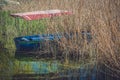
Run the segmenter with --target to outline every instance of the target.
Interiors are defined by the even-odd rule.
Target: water
[[[84,63],[73,61],[69,61],[69,63],[67,63],[64,61],[59,60],[55,59],[50,59],[42,58],[38,59],[35,57],[28,56],[30,57],[22,56],[15,56],[15,50],[10,50],[3,47],[5,46],[1,47],[4,48],[1,50],[0,48],[0,80],[119,80],[119,77],[111,76],[114,75],[111,71],[103,66],[101,69],[102,70],[97,70],[97,68],[94,63]]]
[[[87,79],[92,80],[96,80],[96,76],[95,75],[97,74],[92,75],[92,76],[89,74],[94,73],[95,73],[93,69],[90,70],[89,67],[90,67],[89,65],[83,66],[85,65],[80,65],[74,62],[70,62],[70,64],[66,64],[66,63],[59,61],[61,60],[49,59],[42,59],[28,58],[30,57],[25,58],[21,57],[21,60],[19,57],[19,59],[14,56],[16,51],[12,50],[5,49],[0,51],[1,55],[0,53],[0,80],[89,80]]]

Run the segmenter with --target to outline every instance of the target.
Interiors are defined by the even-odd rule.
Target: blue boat
[[[16,47],[16,50],[19,51],[26,51],[24,52],[28,51],[32,51],[41,50],[44,48],[46,42],[52,43],[53,41],[57,40],[57,41],[61,39],[63,37],[61,35],[57,34],[40,34],[42,35],[38,35],[26,36],[18,37],[14,38],[15,43]]]
[[[46,42],[49,44],[54,44],[56,40],[57,41],[60,41],[63,37],[67,39],[71,39],[75,34],[71,33],[67,34],[69,33],[62,33],[64,34],[60,33],[62,34],[41,34],[37,35],[27,36],[18,37],[14,38],[15,43],[17,51],[24,51],[24,52],[28,51],[26,52],[31,51],[38,51],[36,50],[40,51],[38,50],[43,50],[45,46],[49,46],[44,44],[46,44]],[[84,40],[84,36],[86,35],[88,43],[89,42],[90,42],[92,38],[91,33],[89,32],[83,32],[80,34],[76,33],[77,36],[82,35]]]

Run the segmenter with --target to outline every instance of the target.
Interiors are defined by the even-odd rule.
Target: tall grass
[[[0,38],[3,43],[5,44],[9,44],[10,45],[5,45],[5,47],[10,48],[15,48],[14,44],[13,40],[14,41],[13,39],[16,37],[21,36],[30,35],[43,34],[41,33],[45,32],[45,27],[46,29],[45,21],[47,20],[43,19],[45,20],[35,21],[27,21],[20,19],[19,18],[19,23],[17,22],[15,22],[15,18],[13,18],[9,15],[13,13],[10,11],[0,11],[1,17],[1,21],[0,19],[1,25],[0,24],[1,31],[0,29],[1,33],[1,38]]]
[[[63,16],[58,19],[54,18],[47,22],[48,27],[47,27],[46,31],[47,33],[51,33],[55,32],[56,33],[62,32],[71,33],[69,32],[76,33],[76,31],[79,35],[80,36],[75,35],[71,38],[73,39],[68,40],[65,38],[62,39],[61,42],[57,42],[61,45],[60,49],[66,56],[66,62],[68,62],[69,54],[72,54],[77,61],[83,60],[85,58],[86,60],[86,58],[92,61],[97,59],[98,62],[104,64],[112,70],[115,70],[117,74],[118,73],[120,72],[120,53],[119,49],[120,45],[120,27],[119,29],[120,21],[120,17],[119,12],[120,12],[119,8],[120,6],[120,2],[119,0],[113,1],[115,0],[86,0],[88,1],[82,0],[33,0],[35,1],[27,0],[28,1],[22,0],[18,0],[22,4],[19,6],[14,6],[10,5],[7,7],[5,7],[2,9],[16,11],[16,12],[33,11],[37,10],[56,9],[70,10],[73,11],[73,15],[69,16]],[[84,37],[86,39],[82,39],[81,31],[86,31],[84,32],[90,31],[92,35],[92,41],[88,43],[85,34]],[[33,30],[33,28],[30,29]]]

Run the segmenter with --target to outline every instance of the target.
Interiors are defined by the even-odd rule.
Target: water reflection
[[[61,64],[57,61],[43,61],[45,60],[39,61],[19,61],[17,60],[15,61],[13,67],[14,65],[15,74],[46,74],[59,71],[60,67],[59,64]]]
[[[91,65],[84,65],[84,66],[81,64],[73,62],[70,62],[70,64],[67,64],[58,60],[52,59],[33,59],[29,58],[25,59],[26,58],[21,57],[21,60],[19,57],[19,59],[14,56],[14,52],[16,51],[12,50],[2,50],[3,51],[0,51],[1,55],[0,53],[0,80],[89,80],[87,79],[92,80],[96,80],[96,72],[95,68],[91,68],[90,70]]]

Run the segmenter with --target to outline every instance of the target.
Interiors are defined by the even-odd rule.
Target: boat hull
[[[31,51],[42,50],[46,47],[52,43],[56,40],[61,40],[59,39],[63,37],[59,35],[45,34],[47,35],[38,35],[26,36],[18,37],[14,38],[15,43],[16,47],[16,50],[19,51],[26,51],[24,52],[28,51],[26,52]]]

